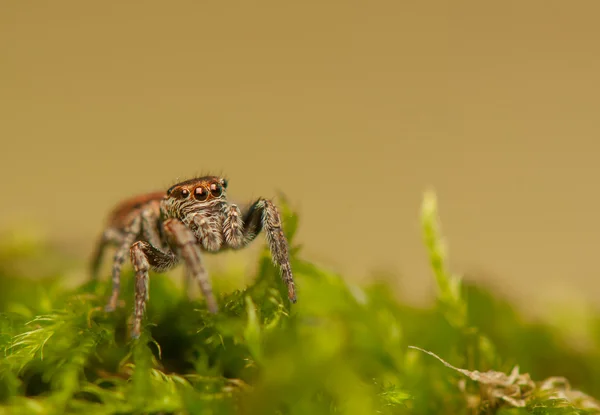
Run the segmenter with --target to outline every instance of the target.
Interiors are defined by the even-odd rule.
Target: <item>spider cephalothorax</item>
[[[218,252],[223,250],[243,248],[255,239],[258,233],[264,230],[274,263],[279,266],[283,281],[287,284],[289,300],[296,303],[296,297],[292,272],[289,261],[288,244],[283,232],[281,219],[275,205],[269,200],[259,199],[242,212],[238,206],[227,201],[227,180],[217,176],[204,176],[175,184],[166,191],[137,196],[123,202],[114,209],[95,251],[92,266],[92,276],[96,278],[105,248],[111,244],[118,247],[114,256],[112,272],[112,294],[106,307],[107,311],[115,310],[118,301],[121,269],[128,251],[136,273],[134,322],[132,332],[132,337],[138,337],[141,330],[141,323],[148,297],[148,271],[164,272],[184,261],[187,268],[187,275],[197,281],[205,298],[209,311],[216,313],[218,308],[207,273],[202,262],[202,252]]]

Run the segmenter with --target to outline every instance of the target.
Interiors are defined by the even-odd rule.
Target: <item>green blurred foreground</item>
[[[384,284],[351,288],[340,276],[301,259],[293,240],[298,218],[284,204],[285,226],[293,246],[293,263],[300,301],[290,309],[283,286],[266,250],[262,255],[253,284],[243,291],[233,289],[230,275],[210,275],[220,294],[221,314],[208,316],[201,299],[190,301],[170,276],[152,274],[150,281],[150,299],[145,330],[139,341],[131,342],[128,336],[133,274],[124,272],[122,296],[127,305],[113,314],[102,312],[110,288],[108,278],[73,289],[64,286],[70,266],[48,248],[6,243],[0,253],[0,350],[0,414],[124,414],[137,413],[218,414],[463,414],[467,413],[540,414],[600,413],[596,397],[600,397],[600,317],[593,319],[592,345],[580,353],[568,348],[558,329],[527,323],[506,303],[480,288],[465,285],[445,268],[444,249],[438,229],[435,199],[431,193],[425,197],[422,213],[423,232],[438,290],[438,302],[432,309],[419,309],[399,303]],[[34,273],[48,278],[28,279]]]

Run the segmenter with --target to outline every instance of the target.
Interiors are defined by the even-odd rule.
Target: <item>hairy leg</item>
[[[165,246],[160,234],[161,229],[158,228],[159,224],[159,220],[152,209],[146,209],[142,214],[142,226],[144,235],[147,241],[154,247],[159,249],[163,253],[167,252],[168,255],[173,255],[173,261],[175,261],[169,268],[177,263],[178,259],[173,252],[169,250],[168,246]],[[184,291],[188,294],[188,298],[191,299],[190,288],[192,277],[191,273],[188,267],[184,267]],[[155,265],[151,259],[150,262],[152,267],[159,267],[161,261],[158,253],[153,256],[157,258],[157,262]],[[148,248],[144,250],[148,255],[152,255]]]
[[[138,338],[141,332],[141,325],[149,295],[149,270],[152,269],[159,272],[163,272],[176,265],[178,260],[175,254],[171,251],[163,252],[146,242],[138,241],[131,246],[130,255],[133,266],[136,273],[135,280],[135,300],[134,317],[132,331],[132,338]]]
[[[140,230],[141,224],[140,218],[138,216],[125,231],[121,243],[114,256],[112,274],[112,291],[111,296],[105,308],[106,311],[110,312],[116,310],[120,288],[120,279],[121,269],[125,259],[126,255]]]
[[[223,239],[222,232],[219,221],[212,217],[206,217],[201,213],[195,213],[192,217],[189,224],[190,228],[199,236],[197,241],[206,251],[213,252],[217,252],[221,247],[223,243]]]
[[[198,283],[207,303],[207,306],[210,312],[215,313],[218,311],[218,306],[205,268],[202,262],[200,250],[193,232],[189,229],[181,222],[175,219],[169,219],[164,224],[165,233],[168,238],[170,243],[185,261],[191,275]]]
[[[123,238],[122,234],[118,231],[112,228],[107,228],[109,229],[105,229],[98,241],[97,241],[90,265],[90,276],[93,281],[98,280],[98,272],[102,262],[105,250],[108,246],[116,244],[121,245]]]
[[[225,216],[225,219],[223,223],[223,232],[225,243],[230,247],[234,249],[238,249],[244,246],[244,233],[242,215],[238,205],[232,204],[226,207],[224,212]]]
[[[292,303],[296,303],[296,297],[295,286],[289,258],[289,253],[288,244],[283,231],[281,219],[277,209],[270,200],[260,199],[250,206],[243,219],[244,225],[243,231],[244,235],[244,244],[248,244],[263,230],[265,231],[267,240],[271,253],[273,261],[280,269],[281,277],[288,289],[288,297]]]
[[[149,296],[148,284],[149,282],[148,273],[150,266],[147,258],[138,242],[131,247],[130,254],[132,263],[136,272],[135,281],[135,296],[134,315],[133,326],[131,332],[131,337],[135,339],[139,337],[141,332],[141,324]]]
[[[153,246],[159,249],[164,250],[163,244],[157,228],[158,224],[158,218],[154,212],[152,208],[148,208],[141,212],[142,222],[142,232],[146,240]]]

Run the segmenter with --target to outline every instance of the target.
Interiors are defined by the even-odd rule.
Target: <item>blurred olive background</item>
[[[344,2],[288,2],[2,2],[0,14],[0,121],[2,185],[0,215],[3,227],[33,223],[75,255],[87,260],[109,209],[122,198],[141,192],[165,188],[179,179],[202,173],[225,173],[230,180],[230,196],[243,200],[285,192],[302,217],[299,235],[307,255],[339,271],[352,281],[367,278],[375,271],[391,275],[398,293],[417,303],[431,298],[432,281],[419,229],[419,211],[423,193],[430,186],[437,191],[442,222],[454,270],[489,284],[532,307],[578,297],[592,303],[600,296],[600,272],[597,265],[600,246],[600,164],[600,104],[599,3],[594,1],[412,2],[394,1]],[[249,268],[253,260],[238,254]]]

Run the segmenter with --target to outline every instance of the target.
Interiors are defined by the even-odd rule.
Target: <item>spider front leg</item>
[[[222,234],[219,221],[212,217],[208,217],[201,213],[198,212],[191,215],[191,219],[189,221],[189,226],[198,237],[199,238],[194,237],[194,241],[198,242],[206,251],[213,252],[217,252],[221,247],[223,242],[222,238]],[[191,230],[186,228],[189,232]]]
[[[130,226],[126,229],[120,245],[115,254],[113,259],[112,278],[112,290],[110,298],[105,308],[106,312],[111,312],[116,309],[120,290],[120,276],[122,267],[127,253],[139,232],[141,228],[141,219],[139,218],[134,219]]]
[[[158,249],[149,243],[141,241],[138,241],[131,246],[130,253],[132,263],[136,273],[135,282],[135,301],[133,326],[131,334],[133,338],[138,338],[141,332],[141,324],[149,296],[149,292],[148,288],[149,284],[149,270],[152,269],[159,272],[163,272],[176,265],[178,260],[175,254],[171,251],[164,252]]]
[[[102,262],[106,248],[110,245],[116,244],[121,245],[123,240],[123,235],[113,228],[109,228],[104,230],[100,238],[96,243],[95,247],[90,264],[90,276],[91,280],[96,281],[98,278],[98,272]]]
[[[182,222],[176,219],[169,219],[164,224],[164,229],[170,243],[184,260],[191,276],[198,283],[206,301],[208,310],[212,313],[218,313],[218,306],[212,290],[208,275],[202,261],[200,250],[197,240],[192,231],[185,226]]]
[[[289,258],[289,254],[288,243],[283,232],[282,223],[278,210],[270,200],[260,199],[252,204],[244,216],[243,223],[244,246],[248,244],[264,229],[271,254],[273,262],[279,267],[282,279],[287,286],[288,292],[288,297],[292,303],[296,303],[296,297],[295,286]]]
[[[238,206],[233,204],[227,206],[224,210],[223,232],[225,243],[230,247],[234,249],[242,248],[245,245],[244,240],[244,232],[242,214]]]

